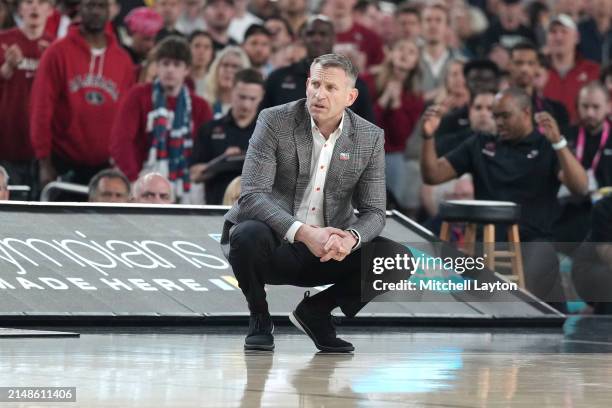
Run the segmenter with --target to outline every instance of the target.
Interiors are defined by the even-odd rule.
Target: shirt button
[[[316,191],[320,191],[320,187],[318,187],[317,186]]]
[[[324,147],[327,147],[327,144],[324,144]]]
[[[322,165],[321,164],[320,169],[324,169],[324,167],[326,166]]]
[[[312,211],[315,211],[317,209],[314,207],[313,206]]]

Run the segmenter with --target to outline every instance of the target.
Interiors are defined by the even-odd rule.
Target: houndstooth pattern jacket
[[[245,220],[253,219],[263,221],[272,228],[281,240],[296,219],[296,214],[309,182],[313,141],[310,116],[306,106],[306,98],[297,101],[263,110],[259,115],[254,132],[250,140],[241,177],[241,193],[238,201],[225,215],[225,223],[221,241],[222,246],[227,246],[231,226]],[[335,145],[324,188],[324,225],[344,229],[352,228],[359,232],[363,243],[370,241],[380,234],[385,224],[386,195],[385,180],[384,131],[346,108],[343,130]],[[360,212],[356,216],[354,208]]]

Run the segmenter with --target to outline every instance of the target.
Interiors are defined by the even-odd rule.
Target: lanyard
[[[607,140],[609,136],[610,127],[609,123],[605,120],[603,127],[603,129],[600,141],[600,145],[592,161],[590,168],[595,171],[598,165],[601,158],[602,151],[606,144]],[[580,127],[578,137],[576,149],[576,154],[578,161],[582,163],[584,152],[586,140],[585,131],[583,127]]]

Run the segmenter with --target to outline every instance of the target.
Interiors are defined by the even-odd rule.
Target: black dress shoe
[[[289,316],[290,320],[296,327],[309,336],[317,348],[323,352],[328,352],[345,353],[354,351],[354,346],[350,343],[338,338],[336,332],[332,319],[331,313],[320,312],[315,309],[311,303],[309,296],[309,292],[307,291],[304,298],[293,312]]]
[[[250,314],[249,329],[246,339],[245,339],[244,350],[257,350],[270,351],[274,350],[274,339],[272,334],[274,330],[274,326],[269,314]]]

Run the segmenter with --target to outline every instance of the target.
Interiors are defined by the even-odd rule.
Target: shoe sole
[[[275,346],[273,345],[269,346],[263,345],[249,345],[245,344],[244,346],[244,350],[247,351],[274,351]]]
[[[318,343],[308,328],[299,318],[293,311],[289,316],[291,323],[310,338],[318,349],[323,352],[332,353],[348,353],[354,351],[354,346],[338,347],[333,347],[323,346]]]

